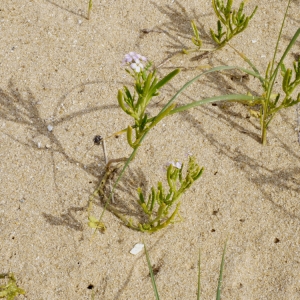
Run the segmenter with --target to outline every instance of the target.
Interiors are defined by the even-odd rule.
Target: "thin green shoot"
[[[223,251],[221,264],[220,266],[220,270],[218,282],[217,291],[216,300],[220,300],[221,299],[221,295],[222,283],[224,267],[225,261],[225,257],[227,242],[227,240],[226,240]]]
[[[226,248],[227,244],[227,240],[226,240],[223,251],[222,256],[222,258],[220,266],[220,270],[219,274],[217,290],[216,295],[216,300],[220,300],[221,298],[222,284],[223,276],[225,261]],[[153,291],[154,291],[155,299],[158,300],[160,299],[154,275],[152,266],[148,252],[145,243],[143,242],[145,250],[145,254],[149,271],[151,279]],[[200,263],[201,259],[200,248],[199,251],[198,269],[198,273],[197,286],[198,284],[197,293],[197,300],[200,300],[201,294],[201,287],[200,282],[201,274]]]
[[[144,245],[145,253],[146,257],[149,270],[152,284],[153,289],[156,300],[159,300],[160,299],[159,296],[156,284],[154,275],[152,266],[149,255],[147,249],[146,245],[143,241]]]
[[[91,11],[93,6],[93,0],[89,0],[88,7],[87,20],[90,20]]]
[[[199,252],[198,267],[198,283],[197,296],[197,300],[200,300],[201,290],[201,252],[199,248]]]
[[[270,72],[272,75],[275,62],[276,57],[278,50],[279,43],[282,35],[283,27],[284,29],[284,24],[286,19],[287,13],[288,12],[291,0],[289,0],[287,5],[283,20],[282,21],[281,27],[279,32],[278,37],[277,39],[275,48],[272,61],[271,62],[271,67]],[[275,78],[274,79],[273,83],[274,85]],[[273,84],[271,88],[272,90],[273,86]],[[273,76],[275,77],[277,76]]]

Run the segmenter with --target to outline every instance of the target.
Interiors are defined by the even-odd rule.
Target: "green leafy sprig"
[[[284,61],[292,46],[294,45],[300,34],[300,27],[295,33],[276,66],[275,65],[275,61],[279,43],[289,7],[291,1],[289,0],[281,26],[274,52],[273,58],[266,68],[265,76],[263,77],[253,63],[242,53],[241,53],[231,46],[250,66],[254,71],[251,75],[260,80],[262,86],[263,92],[260,97],[257,97],[255,101],[249,102],[247,103],[251,105],[260,105],[260,110],[255,115],[260,118],[261,132],[261,140],[263,145],[266,145],[267,141],[267,130],[270,123],[274,117],[281,109],[290,107],[300,102],[300,92],[293,98],[292,94],[296,88],[300,83],[300,58],[296,61],[293,62],[293,70],[290,68],[286,68]],[[280,93],[273,94],[274,85],[279,71],[281,71],[282,79],[282,85],[281,83],[282,90],[285,95],[282,99]]]
[[[253,69],[250,70],[236,66],[221,66],[213,68],[199,75],[187,83],[184,87],[192,82],[199,76],[212,72],[230,69],[238,69],[256,78],[260,81],[263,91],[259,96],[252,96],[251,94],[243,95],[224,95],[196,101],[178,108],[173,109],[170,113],[171,114],[210,102],[214,99],[216,101],[237,101],[252,106],[257,105],[260,107],[259,111],[251,111],[252,115],[260,118],[261,132],[261,141],[264,146],[267,142],[267,130],[270,123],[274,117],[281,109],[290,107],[300,103],[300,92],[295,96],[291,95],[299,85],[300,81],[300,59],[294,61],[293,68],[287,68],[284,63],[285,58],[296,41],[300,34],[300,28],[296,31],[294,35],[277,64],[275,62],[279,44],[281,37],[285,21],[291,0],[288,1],[275,48],[273,58],[266,68],[265,76],[261,75],[256,66],[242,53],[229,44],[248,64]],[[243,13],[244,3],[242,2],[238,11],[232,11],[231,7],[233,1],[229,0],[225,6],[222,0],[213,0],[213,5],[215,12],[219,19],[218,24],[218,33],[211,32],[219,46],[223,47],[232,37],[245,29],[256,11],[257,7],[248,18]],[[282,93],[274,94],[273,90],[279,71],[282,75]],[[227,28],[223,33],[222,24]],[[198,34],[195,39],[199,38]],[[280,96],[283,92],[284,96]],[[195,33],[195,27],[193,29]]]
[[[174,106],[169,108],[164,114],[156,117],[152,122],[148,122],[148,117],[145,111],[152,98],[159,95],[159,89],[161,88],[180,72],[180,70],[176,69],[160,80],[156,74],[156,70],[150,71],[151,63],[149,63],[144,70],[138,72],[128,69],[125,70],[135,79],[134,90],[132,94],[128,87],[124,86],[123,89],[118,91],[118,102],[123,111],[134,118],[134,123],[135,139],[133,142],[133,128],[129,125],[127,129],[127,140],[129,145],[134,149],[140,145],[141,138],[143,134],[155,126],[163,117],[167,115]]]
[[[255,13],[258,7],[256,6],[251,15],[247,16],[243,13],[244,5],[244,1],[241,2],[238,11],[232,9],[233,0],[228,0],[226,6],[223,0],[212,0],[212,3],[214,11],[219,20],[217,22],[217,32],[210,28],[210,32],[213,39],[218,45],[218,49],[224,47],[232,38],[240,33],[246,29],[250,20],[251,20]]]
[[[8,273],[10,274],[0,274],[0,279],[4,279],[8,278],[8,283],[3,285],[0,285],[0,298],[6,298],[6,300],[12,300],[20,294],[25,294],[25,291],[17,286],[16,281],[16,280],[13,273]]]
[[[184,48],[183,53],[188,54],[188,53],[201,50],[202,51],[214,51],[220,49],[226,45],[231,39],[246,29],[250,21],[253,17],[258,7],[256,6],[250,16],[246,16],[243,12],[244,8],[244,1],[241,2],[238,10],[237,11],[232,8],[233,0],[228,0],[225,5],[223,0],[212,0],[212,5],[215,13],[218,19],[217,24],[217,29],[216,33],[211,27],[210,32],[212,38],[217,45],[217,47],[213,49],[201,49],[203,43],[199,33],[198,29],[194,20],[191,21],[191,25],[193,30],[194,35],[191,39],[193,43],[197,48],[193,49],[185,50]]]
[[[139,196],[138,203],[141,207],[146,215],[148,220],[143,224],[139,224],[136,226],[129,222],[128,226],[144,232],[154,232],[165,227],[171,223],[175,223],[175,217],[179,214],[178,210],[180,205],[179,198],[202,174],[204,169],[197,164],[194,157],[189,157],[187,172],[185,178],[182,177],[183,163],[179,168],[174,163],[169,165],[167,172],[167,180],[169,188],[168,194],[163,188],[162,182],[158,182],[156,190],[153,186],[147,200],[147,202],[141,188],[138,189],[138,194]],[[173,212],[170,211],[175,203],[177,203]]]

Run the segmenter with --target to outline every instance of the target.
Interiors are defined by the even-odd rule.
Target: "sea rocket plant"
[[[113,186],[111,194],[106,198],[105,207],[99,220],[90,215],[89,218],[89,226],[104,231],[105,227],[104,223],[101,221],[104,211],[108,209],[124,222],[129,227],[141,231],[153,232],[175,222],[175,217],[178,213],[179,208],[179,204],[178,200],[180,196],[194,181],[200,177],[203,169],[198,166],[195,161],[190,159],[187,172],[187,177],[183,180],[182,173],[183,164],[177,161],[170,164],[167,170],[167,177],[169,185],[169,194],[164,193],[161,181],[158,183],[157,190],[153,187],[146,203],[144,197],[142,190],[138,188],[138,202],[146,215],[148,222],[141,221],[136,224],[130,218],[128,219],[119,212],[110,202],[115,188],[119,182],[125,170],[133,158],[148,132],[154,127],[175,108],[176,104],[167,103],[160,113],[150,119],[145,111],[152,98],[159,95],[159,90],[181,71],[176,69],[160,79],[155,70],[151,68],[151,64],[146,57],[134,52],[127,53],[123,60],[123,65],[131,67],[125,69],[135,81],[132,87],[123,86],[118,92],[117,98],[120,107],[124,112],[132,117],[134,123],[118,133],[126,132],[128,145],[134,149],[126,162],[117,179]],[[108,168],[99,186],[93,194],[103,196],[103,188],[111,174],[117,170],[118,166],[114,168]],[[170,207],[177,201],[176,208]]]
[[[174,105],[169,106],[164,112],[150,122],[148,122],[148,117],[145,111],[147,106],[152,98],[159,95],[159,89],[179,73],[179,69],[176,69],[160,80],[156,74],[156,70],[151,70],[151,62],[144,56],[135,52],[131,52],[126,54],[123,60],[123,65],[129,66],[131,67],[125,69],[134,79],[134,84],[133,89],[130,89],[126,86],[119,90],[118,95],[118,102],[123,111],[134,118],[134,127],[128,126],[127,130],[127,139],[130,146],[135,149],[141,141],[141,138],[165,116],[169,113],[169,111],[175,107]],[[133,135],[133,128],[136,134]]]

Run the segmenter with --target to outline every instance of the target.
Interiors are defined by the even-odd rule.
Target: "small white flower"
[[[167,165],[167,166],[172,165],[176,168],[179,169],[181,169],[182,165],[182,163],[177,161],[176,162],[172,161],[173,162],[169,162]]]
[[[138,73],[144,68],[144,66],[141,62],[141,61],[146,62],[147,60],[147,58],[137,53],[133,52],[129,52],[129,53],[125,55],[123,60],[122,63],[124,65],[130,65],[131,69]]]
[[[133,63],[129,66],[136,72],[139,73],[144,66],[142,65],[144,64],[138,63]]]
[[[182,163],[177,161],[178,162],[173,163],[173,166],[179,169],[181,169],[182,165]]]

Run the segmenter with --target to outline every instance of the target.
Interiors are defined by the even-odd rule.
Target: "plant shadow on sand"
[[[63,10],[76,16],[82,17],[86,19],[87,19],[87,15],[86,12],[82,12],[82,10],[78,8],[76,12],[75,10],[64,7],[60,4],[57,4],[62,2],[60,1],[58,1],[54,2],[56,1],[45,0],[49,3]],[[86,10],[87,6],[88,5],[84,5],[83,8],[83,10]]]
[[[192,126],[196,128],[199,135],[200,135],[208,141],[210,145],[214,146],[216,150],[216,154],[227,157],[233,161],[236,167],[244,173],[243,177],[247,179],[250,185],[256,184],[254,185],[262,194],[264,199],[270,202],[278,209],[290,218],[300,220],[300,215],[284,207],[281,200],[278,197],[274,196],[278,191],[277,189],[298,194],[300,193],[300,183],[299,168],[298,166],[282,168],[282,166],[277,167],[269,167],[259,158],[250,157],[248,154],[242,152],[242,151],[239,147],[233,148],[231,143],[221,142],[217,135],[218,134],[206,133],[204,129],[195,116],[195,113],[185,112],[180,115],[183,121],[188,121]],[[207,105],[206,107],[196,108],[196,110],[201,110],[202,113],[209,114],[212,118],[216,118],[227,126],[235,126],[231,128],[249,136],[249,132],[244,132],[243,127],[235,125],[228,117],[227,110],[224,115],[221,109],[217,112]],[[296,161],[300,161],[300,155],[291,149],[277,136],[279,144],[276,146],[282,148],[286,155],[293,157]],[[285,203],[289,208],[297,206],[293,199],[286,199]],[[254,134],[253,139],[259,143],[259,140]],[[276,203],[280,200],[282,203]],[[270,133],[273,133],[271,128]]]
[[[155,27],[156,30],[164,33],[170,38],[170,42],[167,46],[170,50],[169,54],[172,56],[177,53],[182,52],[182,48],[187,48],[186,42],[192,46],[191,37],[193,32],[190,24],[191,20],[195,20],[199,26],[199,31],[204,42],[207,43],[212,44],[212,40],[209,33],[205,31],[203,24],[197,21],[205,16],[209,16],[213,15],[213,13],[202,15],[197,14],[195,10],[193,10],[192,15],[188,14],[183,4],[180,4],[179,1],[175,1],[174,6],[166,5],[168,6],[160,6],[152,1],[151,3],[162,15],[166,15],[170,20]]]
[[[66,153],[64,146],[63,140],[52,131],[49,131],[47,127],[47,121],[42,118],[38,108],[38,102],[32,91],[28,88],[21,92],[11,79],[8,84],[8,92],[0,87],[0,117],[3,121],[12,123],[15,127],[16,124],[23,133],[14,135],[1,128],[1,132],[12,140],[35,151],[44,152],[51,157],[53,176],[53,180],[56,187],[56,192],[59,193],[59,189],[57,182],[56,154],[62,155],[63,159],[69,163],[78,167],[85,172],[97,178],[98,178],[101,172],[96,162],[86,165],[80,160]],[[82,230],[84,226],[75,218],[74,213],[87,209],[84,207],[70,207],[67,212],[58,217],[43,213],[46,220],[52,225],[64,225],[76,230]],[[98,106],[93,107],[72,113],[62,117],[57,118],[58,109],[54,109],[53,118],[51,122],[53,127],[57,127],[68,122],[76,118],[81,118],[92,113],[109,109],[116,109],[118,105],[106,105]],[[58,101],[57,108],[63,103],[71,92],[82,87],[83,85],[79,85],[72,88],[61,97]],[[50,146],[40,146],[33,137],[38,136],[42,139],[46,140]],[[92,84],[96,84],[99,82],[89,82],[84,85]]]
[[[0,89],[0,101],[1,107],[0,114],[0,118],[18,124],[31,131],[47,137],[53,146],[49,149],[37,147],[36,142],[29,138],[25,141],[14,137],[9,134],[5,133],[9,137],[18,142],[37,151],[46,151],[51,154],[54,182],[56,181],[55,153],[60,153],[70,164],[75,164],[85,171],[97,178],[100,177],[99,168],[95,162],[87,166],[80,161],[67,154],[64,149],[63,144],[55,134],[47,129],[46,122],[41,117],[36,104],[37,102],[32,92],[27,88],[27,98],[21,94],[11,80],[8,86],[9,92]],[[297,176],[297,168],[284,170],[271,170],[265,167],[261,167],[259,163],[245,154],[234,151],[227,145],[220,142],[216,137],[211,134],[206,132],[195,118],[191,112],[185,112],[178,115],[185,121],[188,120],[208,141],[218,149],[219,153],[228,157],[234,161],[239,168],[241,162],[245,163],[249,166],[244,170],[246,178],[250,181],[249,170],[263,170],[264,176],[256,171],[256,178],[251,177],[251,182],[254,182],[268,200],[278,206],[288,214],[299,219],[297,215],[291,214],[282,207],[273,201],[272,197],[264,190],[264,185],[260,182],[271,184],[280,182],[283,188],[299,192],[299,183],[300,179]],[[114,207],[122,214],[138,219],[139,222],[143,223],[141,208],[134,199],[137,199],[136,189],[141,186],[144,191],[147,191],[147,181],[145,175],[141,169],[134,170],[130,168],[124,177],[117,189]],[[257,142],[259,142],[259,138],[258,134],[249,132],[235,118],[246,120],[243,116],[235,113],[231,108],[223,109],[218,105],[219,111],[217,117],[215,110],[208,105],[194,109],[210,115],[218,120],[243,134],[247,133],[251,137]],[[73,206],[67,209],[67,213],[63,213],[58,217],[43,212],[43,215],[47,222],[53,225],[67,226],[75,230],[83,231],[83,226],[76,218],[76,213],[85,210],[87,206],[81,207],[75,207]],[[76,117],[81,117],[93,112],[105,109],[116,109],[118,105],[107,105],[103,106],[97,106],[70,114],[61,118],[55,118],[52,123],[54,127],[71,120]],[[212,76],[208,76],[206,80],[206,84],[210,84],[210,88],[223,92],[228,89],[228,85],[233,79],[225,79],[223,75],[219,74]],[[80,86],[76,86],[62,96],[58,103],[57,107],[65,100],[70,92]],[[299,156],[282,143],[283,148],[299,160]],[[250,90],[246,82],[237,82],[240,88]],[[177,90],[170,83],[167,88],[169,93],[173,93]],[[185,91],[182,96],[192,101],[195,100]],[[288,184],[288,178],[293,178],[294,185]],[[95,203],[100,206],[103,206],[103,202],[98,199]],[[260,130],[256,124],[252,124],[256,130]],[[57,108],[54,112],[54,117],[57,115]],[[86,83],[93,84],[97,82]],[[233,121],[230,117],[234,117]]]
[[[0,119],[14,123],[22,128],[26,133],[20,137],[15,137],[11,134],[1,130],[4,134],[16,142],[35,151],[43,151],[51,155],[53,175],[53,180],[57,189],[57,172],[55,154],[61,154],[67,162],[78,167],[89,174],[98,179],[93,182],[97,186],[101,177],[101,170],[96,162],[86,165],[82,161],[77,159],[66,153],[63,142],[54,132],[47,129],[47,122],[41,116],[38,107],[36,98],[30,89],[26,89],[26,92],[20,92],[17,86],[10,80],[8,86],[8,92],[0,88]],[[132,201],[132,198],[137,199],[136,188],[141,187],[145,192],[147,189],[147,181],[145,175],[139,167],[135,172],[132,168],[129,168],[126,176],[122,179],[121,183],[118,187],[114,206],[122,213],[134,217],[141,217],[142,215],[140,207],[136,201]],[[66,226],[74,230],[83,231],[83,226],[76,216],[78,212],[86,211],[87,205],[85,206],[73,206],[68,208],[66,212],[56,216],[43,212],[42,214],[48,223],[55,226]],[[117,109],[118,105],[105,105],[93,107],[69,114],[60,118],[55,117],[58,113],[58,108],[65,100],[72,91],[81,87],[81,85],[74,87],[62,96],[57,103],[57,107],[54,111],[52,125],[56,127],[75,118],[80,118],[96,111],[101,111],[109,109]],[[46,137],[52,147],[39,147],[37,142],[32,138],[37,135]],[[102,202],[98,199],[96,204],[102,206]],[[95,84],[99,82],[90,82],[86,84]],[[103,156],[98,159],[104,160]]]

